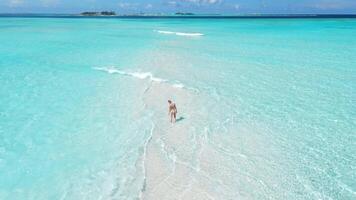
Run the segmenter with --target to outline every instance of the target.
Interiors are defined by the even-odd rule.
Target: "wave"
[[[171,85],[174,87],[177,88],[184,88],[185,86],[181,83],[175,83]]]
[[[153,82],[161,83],[165,83],[171,86],[172,87],[179,89],[187,89],[195,92],[199,92],[199,90],[195,88],[191,87],[187,87],[182,83],[176,80],[174,81],[169,80],[161,78],[156,77],[150,72],[129,72],[121,70],[120,70],[114,67],[94,67],[93,69],[95,70],[102,71],[106,72],[110,74],[119,74],[124,76],[128,76],[140,79],[147,79]]]
[[[200,36],[204,36],[204,34],[200,33],[191,33],[181,32],[177,32],[167,31],[157,30],[156,32],[160,33],[161,34],[167,34],[171,35],[184,36],[193,37]]]
[[[155,82],[167,82],[167,80],[156,77],[150,72],[128,72],[116,69],[117,68],[111,67],[96,67],[92,69],[103,71],[104,71],[110,74],[117,74],[134,77],[140,79],[148,79]]]
[[[152,122],[150,123],[152,123],[149,137],[147,139],[144,144],[143,152],[142,157],[142,164],[143,182],[142,187],[140,191],[139,197],[141,197],[138,199],[143,199],[143,194],[146,188],[147,175],[146,166],[146,162],[147,152],[148,146],[153,137],[155,126],[156,125]]]

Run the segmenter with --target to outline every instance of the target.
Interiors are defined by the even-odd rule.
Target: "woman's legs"
[[[171,123],[173,123],[173,118],[175,123],[176,121],[176,112],[171,112],[170,115],[171,119]]]

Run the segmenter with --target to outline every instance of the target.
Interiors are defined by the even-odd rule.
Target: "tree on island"
[[[95,12],[91,12],[85,11],[87,12],[82,12],[81,15],[90,16],[114,16],[117,14],[113,11],[109,11]]]
[[[82,12],[81,15],[94,16],[99,15],[99,13],[97,12]]]
[[[111,15],[112,16],[117,14],[113,11],[103,11],[102,10],[101,15]]]
[[[174,14],[177,15],[194,15],[194,13],[185,12],[187,13],[182,12],[178,12]]]

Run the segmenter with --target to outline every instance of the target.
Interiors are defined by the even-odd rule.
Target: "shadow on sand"
[[[176,122],[179,122],[184,120],[186,118],[182,117],[180,117],[176,119]]]

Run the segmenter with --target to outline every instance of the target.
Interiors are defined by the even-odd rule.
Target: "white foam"
[[[120,75],[133,77],[139,79],[143,79],[141,80],[147,79],[153,82],[162,83],[166,83],[170,85],[172,87],[180,89],[186,89],[191,90],[197,92],[199,92],[199,90],[194,88],[187,87],[183,84],[178,81],[172,81],[156,77],[150,72],[129,72],[117,69],[118,68],[112,67],[94,67],[93,69],[106,72],[110,74],[120,74]]]
[[[127,73],[125,74],[130,75],[137,78],[141,79],[145,79],[153,77],[153,75],[149,72],[135,72],[131,73]]]
[[[163,34],[175,34],[175,32],[167,31],[162,31],[158,30],[157,32]]]
[[[181,83],[176,83],[171,85],[174,87],[177,88],[184,88],[185,86]]]
[[[128,72],[116,69],[117,68],[111,67],[96,67],[92,69],[103,71],[104,71],[110,74],[117,74],[129,76],[140,79],[148,79],[152,81],[161,83],[162,82],[167,82],[167,80],[153,76],[154,75],[150,72]]]
[[[167,80],[159,78],[153,77],[151,77],[151,80],[157,82],[167,82]]]
[[[175,33],[176,35],[181,36],[202,36],[205,34],[199,33],[188,33],[179,32]]]
[[[110,74],[114,74],[116,73],[124,75],[126,74],[124,72],[112,67],[94,67],[93,69],[101,71],[104,71]]]
[[[205,34],[199,33],[191,33],[181,32],[177,32],[167,31],[157,30],[158,33],[165,34],[173,35],[182,36],[194,37],[198,36],[202,36]]]

